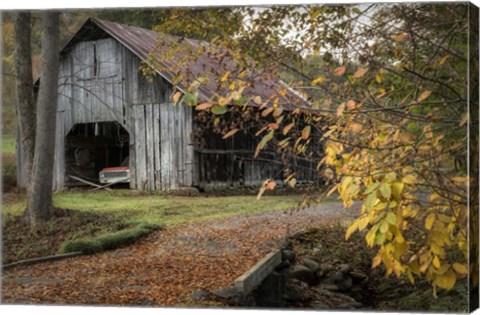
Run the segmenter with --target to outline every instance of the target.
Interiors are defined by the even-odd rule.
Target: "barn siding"
[[[156,189],[167,190],[192,185],[193,170],[192,166],[193,146],[190,139],[190,133],[192,129],[192,119],[191,108],[181,105],[175,106],[169,102],[172,91],[171,85],[159,76],[155,76],[148,81],[141,72],[139,59],[123,47],[125,76],[124,87],[124,94],[127,106],[125,112],[133,111],[133,126],[132,131],[134,135],[131,140],[134,144],[130,158],[134,168],[136,184],[132,186],[138,189]]]
[[[68,51],[62,53],[59,77],[56,144],[55,152],[54,183],[55,190],[63,190],[65,181],[65,137],[75,124],[116,121],[122,125],[129,133],[130,154],[131,188],[142,189],[161,189],[165,190],[192,185],[193,171],[193,145],[190,140],[192,120],[191,107],[173,106],[169,100],[172,89],[172,85],[157,75],[152,81],[147,80],[140,71],[140,59],[113,38],[98,40],[75,43]],[[22,159],[20,150],[18,154],[19,176],[18,183],[25,185]]]
[[[266,178],[278,177],[281,167],[271,163],[242,158],[242,154],[207,153],[194,151],[203,148],[195,147],[191,135],[193,131],[193,112],[191,107],[171,104],[172,85],[159,75],[148,79],[142,74],[140,59],[120,43],[111,38],[93,41],[80,42],[70,47],[68,52],[62,54],[59,78],[59,97],[58,101],[54,183],[55,190],[60,190],[64,187],[65,177],[65,137],[75,124],[116,121],[129,132],[131,188],[151,190],[155,189],[168,190],[184,186],[201,185],[212,183],[232,184],[240,182],[249,185],[257,185]],[[227,142],[218,137],[205,136],[207,149],[254,151],[255,143],[250,139],[243,137],[238,133],[237,137],[233,137]]]
[[[315,165],[311,162],[307,162],[300,157],[293,157],[287,162],[282,162],[279,157],[278,153],[267,148],[261,151],[257,158],[253,158],[258,141],[258,139],[253,136],[241,131],[226,140],[222,139],[222,135],[209,131],[203,130],[200,143],[196,143],[195,152],[195,164],[194,179],[195,185],[202,187],[229,186],[233,185],[260,186],[266,179],[283,180],[283,172],[286,168],[295,173],[298,181],[319,181],[318,173],[315,169]],[[195,122],[195,127],[201,127],[199,122]]]

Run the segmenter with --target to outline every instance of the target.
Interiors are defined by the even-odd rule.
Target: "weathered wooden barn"
[[[192,133],[199,122],[194,119],[194,112],[191,106],[172,104],[172,93],[179,91],[183,92],[188,83],[175,83],[175,64],[167,64],[154,69],[155,75],[147,79],[141,71],[141,65],[149,65],[149,53],[155,49],[159,39],[157,32],[144,29],[90,18],[60,51],[61,63],[59,79],[55,155],[54,186],[57,191],[75,183],[70,176],[74,175],[90,181],[98,181],[98,174],[101,169],[128,163],[130,170],[130,187],[135,189],[164,190],[193,186],[244,184],[242,185],[257,185],[266,178],[280,178],[283,165],[252,158],[256,144],[255,140],[240,133],[227,141],[221,139],[220,135],[206,132],[199,143],[194,143]],[[261,79],[243,93],[254,96],[258,95],[265,99],[277,91],[282,82],[272,79]],[[195,77],[208,72],[208,68],[229,67],[206,54],[187,67],[190,76]],[[209,101],[219,92],[216,82],[206,81],[198,89],[198,103]],[[206,43],[189,39],[182,39],[184,49],[178,52],[178,58],[196,51]],[[303,98],[289,88],[283,99],[287,102],[306,102]],[[19,184],[24,185],[24,168],[19,157]],[[177,42],[178,38],[163,35],[161,40]]]

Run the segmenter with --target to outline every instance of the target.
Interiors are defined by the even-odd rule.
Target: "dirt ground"
[[[257,215],[241,216],[184,225],[174,229],[155,232],[132,246],[89,256],[83,256],[52,262],[16,267],[3,272],[2,303],[23,304],[55,304],[189,306],[191,293],[198,289],[211,290],[226,287],[275,247],[282,238],[298,231],[351,219],[357,214],[358,209],[344,209],[340,203],[328,203],[312,208],[290,212],[269,212]]]

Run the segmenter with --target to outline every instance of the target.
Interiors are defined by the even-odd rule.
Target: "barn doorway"
[[[66,186],[78,186],[83,184],[77,180],[70,178],[73,176],[95,183],[99,184],[99,173],[105,168],[123,166],[129,166],[129,134],[127,130],[117,122],[113,121],[102,122],[75,124],[66,136],[65,147],[65,170]]]

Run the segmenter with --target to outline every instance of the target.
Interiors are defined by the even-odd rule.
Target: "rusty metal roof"
[[[228,88],[219,83],[218,76],[230,70],[232,78],[240,72],[230,58],[222,56],[222,51],[219,49],[212,53],[212,49],[201,49],[202,46],[212,47],[207,42],[163,34],[155,31],[98,19],[90,18],[81,28],[65,47],[68,47],[78,34],[82,34],[81,38],[88,38],[88,32],[96,31],[91,26],[96,26],[117,40],[147,64],[152,65],[150,61],[156,48],[156,60],[154,68],[157,73],[173,84],[178,73],[182,73],[182,77],[175,86],[184,92],[198,77],[203,79],[202,83],[198,88],[198,102],[215,101],[218,95],[225,96],[230,92]],[[279,96],[279,103],[288,108],[295,106],[308,106],[308,102],[298,93],[290,88],[280,80],[265,71],[261,72],[249,69],[248,73],[242,80],[249,82],[250,86],[245,89],[242,95],[249,97],[260,96],[264,101],[275,95]],[[163,58],[161,48],[166,46],[173,47],[175,51],[173,58]],[[280,96],[279,91],[286,88],[286,94]],[[192,54],[196,58],[191,58]]]

